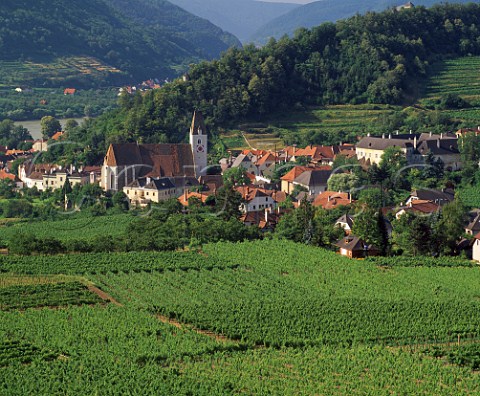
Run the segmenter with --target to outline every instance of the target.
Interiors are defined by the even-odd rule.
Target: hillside
[[[75,57],[84,57],[92,59],[100,65],[104,73],[78,73],[77,84],[87,84],[94,80],[98,83],[106,79],[111,82],[138,80],[155,77],[163,78],[177,74],[179,69],[192,62],[201,59],[212,59],[232,45],[240,45],[239,41],[232,35],[223,31],[206,20],[199,18],[164,0],[85,0],[80,3],[63,0],[46,1],[42,0],[31,2],[27,0],[4,0],[0,9],[0,61],[6,61],[23,63],[27,61],[37,62],[47,65],[59,59]],[[62,80],[54,81],[42,75],[36,83],[53,86],[61,84]]]
[[[302,27],[309,28],[316,26],[324,22],[334,22],[338,20],[348,18],[357,14],[364,14],[370,11],[374,11],[378,12],[404,4],[407,1],[399,0],[345,0],[340,2],[336,0],[321,0],[298,7],[268,22],[249,37],[250,40],[259,43],[265,43],[271,37],[279,38],[285,34],[292,35],[295,30]],[[417,6],[424,6],[429,7],[443,1],[437,0],[420,0],[412,2]],[[468,3],[472,0],[452,0],[448,3]]]
[[[243,42],[247,41],[256,30],[270,21],[298,7],[298,4],[282,3],[272,3],[250,0],[238,0],[234,1],[228,0],[171,0],[172,3],[179,6],[193,14],[207,19],[224,30],[232,33]]]

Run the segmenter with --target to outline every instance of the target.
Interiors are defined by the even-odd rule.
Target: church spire
[[[193,135],[202,135],[206,134],[206,130],[204,121],[203,116],[200,110],[195,110],[194,113],[190,130],[190,134]]]

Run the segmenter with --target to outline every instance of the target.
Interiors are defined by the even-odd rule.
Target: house
[[[185,190],[184,194],[179,197],[178,200],[183,206],[188,207],[191,199],[197,199],[201,204],[205,204],[211,195],[213,198],[213,196],[214,195],[205,193],[193,192]]]
[[[47,140],[42,139],[38,139],[34,141],[32,147],[32,151],[37,152],[44,152],[48,151],[48,144]]]
[[[193,177],[165,177],[159,178],[143,177],[136,179],[122,189],[123,191],[133,205],[137,205],[142,207],[147,205],[150,203],[156,203],[170,199],[179,197],[191,189],[199,186],[198,181]]]
[[[274,193],[275,192],[249,186],[239,186],[234,189],[241,194],[243,202],[240,206],[240,212],[245,213],[258,211],[262,211],[265,209],[275,209],[277,206],[277,202],[274,197]]]
[[[258,159],[255,164],[257,172],[256,175],[260,175],[271,176],[273,173],[274,168],[278,161],[276,155],[272,153],[268,152],[269,153],[265,154]]]
[[[242,214],[239,220],[245,225],[250,226],[257,226],[260,230],[265,231],[273,231],[278,223],[279,220],[282,214],[277,208],[277,210],[265,209],[262,213],[262,211],[249,212]]]
[[[33,163],[29,160],[20,165],[18,172],[20,180],[23,182],[25,187],[30,188],[36,187],[40,191],[44,191],[43,178],[44,174],[48,174],[62,167],[52,164],[39,164]]]
[[[411,2],[410,1],[406,3],[406,4],[395,7],[396,11],[402,11],[402,10],[414,8],[416,6]]]
[[[352,199],[351,194],[347,193],[340,192],[324,191],[315,198],[313,202],[313,206],[317,207],[321,207],[327,210],[338,208],[338,207],[351,205],[354,201]]]
[[[369,245],[364,241],[362,239],[352,235],[350,235],[343,238],[334,245],[340,249],[339,252],[342,256],[345,256],[351,258],[365,258],[371,256],[377,256],[381,253],[375,246]]]
[[[43,190],[51,189],[53,190],[61,188],[64,186],[67,179],[72,187],[76,185],[82,185],[89,184],[90,180],[90,176],[88,173],[81,171],[76,171],[72,166],[69,170],[65,169],[54,170],[49,173],[43,175]]]
[[[474,236],[474,240],[472,250],[472,259],[478,262],[480,262],[480,233],[479,233]]]
[[[291,170],[281,177],[281,191],[286,192],[284,193],[290,194],[292,193],[295,186],[293,185],[294,180],[304,172],[313,168],[302,166],[294,166]]]
[[[404,214],[408,212],[418,215],[422,215],[426,216],[431,215],[440,211],[441,205],[430,201],[418,200],[413,200],[407,205],[401,208],[396,212],[395,217],[398,219]]]
[[[471,222],[467,225],[465,229],[465,233],[469,235],[478,235],[476,234],[480,233],[480,213],[478,213]]]
[[[357,158],[361,163],[367,161],[371,164],[379,164],[386,149],[392,147],[397,147],[404,153],[408,164],[411,165],[423,164],[430,153],[436,160],[440,159],[447,170],[457,170],[461,168],[461,159],[460,152],[458,148],[458,140],[455,135],[445,134],[435,135],[431,133],[423,133],[421,134],[403,134],[389,135],[386,139],[385,134],[380,137],[372,137],[368,135],[360,140],[356,147],[356,152]]]
[[[413,201],[426,201],[434,203],[442,206],[453,201],[455,197],[454,190],[450,189],[439,190],[431,189],[417,189],[412,192],[406,203],[408,205]]]
[[[348,214],[345,214],[342,216],[336,221],[335,226],[337,226],[343,228],[346,234],[346,235],[350,235],[352,231],[353,227],[354,220],[352,216]]]
[[[368,135],[359,141],[356,146],[356,154],[359,161],[365,161],[369,160],[371,164],[379,164],[383,154],[386,149],[392,147],[397,147],[404,153],[409,164],[420,163],[422,158],[415,152],[416,140],[419,135],[410,134],[408,135],[392,135],[390,134],[387,139],[384,134],[380,137],[372,137]]]
[[[125,186],[140,178],[145,177],[156,179],[167,177],[199,177],[206,174],[207,166],[207,138],[205,126],[201,112],[195,110],[189,136],[190,144],[141,144],[135,143],[111,144],[104,159],[104,163],[102,168],[101,185],[104,190],[111,191],[122,191]]]
[[[245,154],[241,153],[235,159],[231,165],[232,168],[242,167],[243,168],[249,173],[251,173],[255,175],[257,174],[257,168],[254,162],[256,160],[255,156],[251,153],[249,153]]]
[[[76,93],[76,89],[74,88],[66,88],[64,91],[64,95],[74,95]]]
[[[11,173],[4,169],[0,169],[0,180],[10,180],[14,182],[17,189],[19,189],[23,188],[23,182],[15,175]]]
[[[55,133],[50,139],[53,139],[51,140],[57,141],[61,140],[61,139],[65,134],[65,132],[61,131],[59,131]]]
[[[455,134],[458,140],[459,139],[469,135],[473,135],[478,136],[480,133],[480,126],[476,128],[461,128],[456,131]]]
[[[303,172],[297,177],[294,179],[293,184],[294,186],[298,185],[306,189],[312,195],[316,195],[322,192],[327,190],[327,186],[328,180],[332,174],[332,170],[329,166],[328,169],[310,169]]]

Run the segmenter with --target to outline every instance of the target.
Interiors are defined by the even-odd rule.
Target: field
[[[97,59],[86,57],[70,57],[66,58],[59,58],[51,60],[47,60],[42,63],[10,61],[0,61],[0,75],[2,82],[0,86],[14,88],[19,85],[44,86],[56,87],[71,83],[81,75],[87,76],[92,80],[99,77],[112,74],[121,74],[121,71],[113,67],[100,63]]]
[[[1,238],[6,242],[12,240],[19,234],[26,233],[41,237],[48,237],[55,238],[64,242],[75,240],[88,240],[98,236],[110,236],[114,237],[123,235],[127,227],[136,217],[129,214],[116,214],[118,215],[94,216],[83,216],[72,218],[68,215],[65,215],[66,219],[46,221],[34,220],[26,220],[15,222],[7,222],[0,226]]]
[[[325,394],[345,395],[384,394],[470,395],[480,393],[480,375],[476,369],[480,333],[480,268],[466,261],[425,262],[411,259],[395,264],[375,260],[352,261],[321,249],[274,240],[243,243],[219,243],[204,246],[202,252],[184,252],[18,257],[1,257],[0,265],[0,306],[2,295],[18,287],[29,302],[30,290],[37,289],[35,309],[14,306],[16,297],[8,299],[9,305],[0,314],[0,392],[11,395],[36,394],[155,394],[176,395],[275,394],[298,395]],[[113,304],[93,304],[89,300],[63,304],[55,290],[64,290],[64,297],[85,290],[88,285],[96,285]],[[47,295],[52,300],[38,304]],[[460,347],[448,344],[460,340]]]
[[[434,65],[431,72],[431,76],[428,81],[426,88],[424,99],[437,99],[449,93],[453,93],[458,95],[475,105],[480,105],[480,76],[478,72],[480,65],[480,57],[467,57],[449,60]]]

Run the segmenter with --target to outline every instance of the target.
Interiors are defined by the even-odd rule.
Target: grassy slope
[[[398,106],[376,105],[340,105],[315,108],[310,108],[304,111],[294,111],[273,116],[263,120],[266,127],[268,126],[281,129],[280,133],[288,137],[289,134],[304,134],[310,131],[318,132],[324,132],[328,134],[347,133],[352,136],[365,134],[369,132],[375,134],[388,133],[392,131],[383,131],[376,121],[379,117],[403,111],[409,112],[426,111],[413,107],[402,108]],[[431,105],[442,96],[450,92],[458,94],[470,103],[473,107],[460,110],[445,110],[441,112],[451,119],[472,127],[480,126],[480,110],[476,107],[480,105],[480,76],[478,72],[480,65],[480,57],[465,57],[446,61],[433,66],[424,88],[422,97],[417,101],[420,109],[427,105]],[[248,147],[247,143],[238,138],[238,134],[226,134],[224,141],[228,148],[239,149]],[[272,148],[271,137],[259,135],[255,137],[250,135],[250,140],[256,142],[256,148]],[[266,128],[252,128],[251,132],[263,133]],[[283,142],[279,139],[274,142],[279,147]]]
[[[177,289],[172,296],[180,307],[193,303],[183,299],[189,279],[194,279],[209,290],[231,289],[231,298],[241,307],[246,296],[242,284],[223,284],[213,275],[222,270],[214,270],[210,278],[201,278],[202,272],[177,270],[156,273],[122,272],[101,277],[101,279],[125,279],[123,286],[129,293],[120,301],[128,305],[123,307],[73,307],[57,310],[28,310],[24,312],[0,312],[0,341],[21,341],[64,358],[45,360],[34,358],[34,364],[18,364],[18,358],[3,355],[0,346],[0,389],[8,389],[9,395],[32,394],[102,394],[107,388],[111,394],[194,394],[198,395],[251,394],[281,394],[290,395],[335,394],[342,395],[387,394],[466,395],[480,392],[479,373],[423,355],[420,348],[389,348],[378,345],[334,346],[295,348],[249,348],[247,344],[214,338],[162,323],[147,311],[135,308],[134,300],[154,297],[166,276],[173,283],[165,284],[166,289]],[[388,271],[363,262],[354,262],[316,248],[310,248],[300,245],[264,241],[241,244],[218,244],[207,246],[202,260],[220,260],[224,263],[237,262],[241,256],[243,265],[250,267],[249,279],[254,282],[266,279],[275,284],[279,295],[292,289],[307,288],[321,294],[337,293],[350,296],[353,301],[364,301],[366,296],[389,300],[393,304],[410,295],[413,300],[448,300],[452,294],[469,304],[478,294],[478,268],[396,268]],[[155,277],[158,285],[142,294],[138,291],[144,287],[135,280]],[[214,314],[224,301],[220,294],[210,303]],[[296,312],[300,321],[313,321],[315,317],[302,317],[302,312]],[[98,282],[98,276],[86,275]],[[257,304],[259,314],[264,309]],[[193,299],[205,297],[201,293]],[[281,249],[282,254],[271,254]],[[412,314],[423,316],[420,311]],[[116,285],[110,285],[114,293]]]

